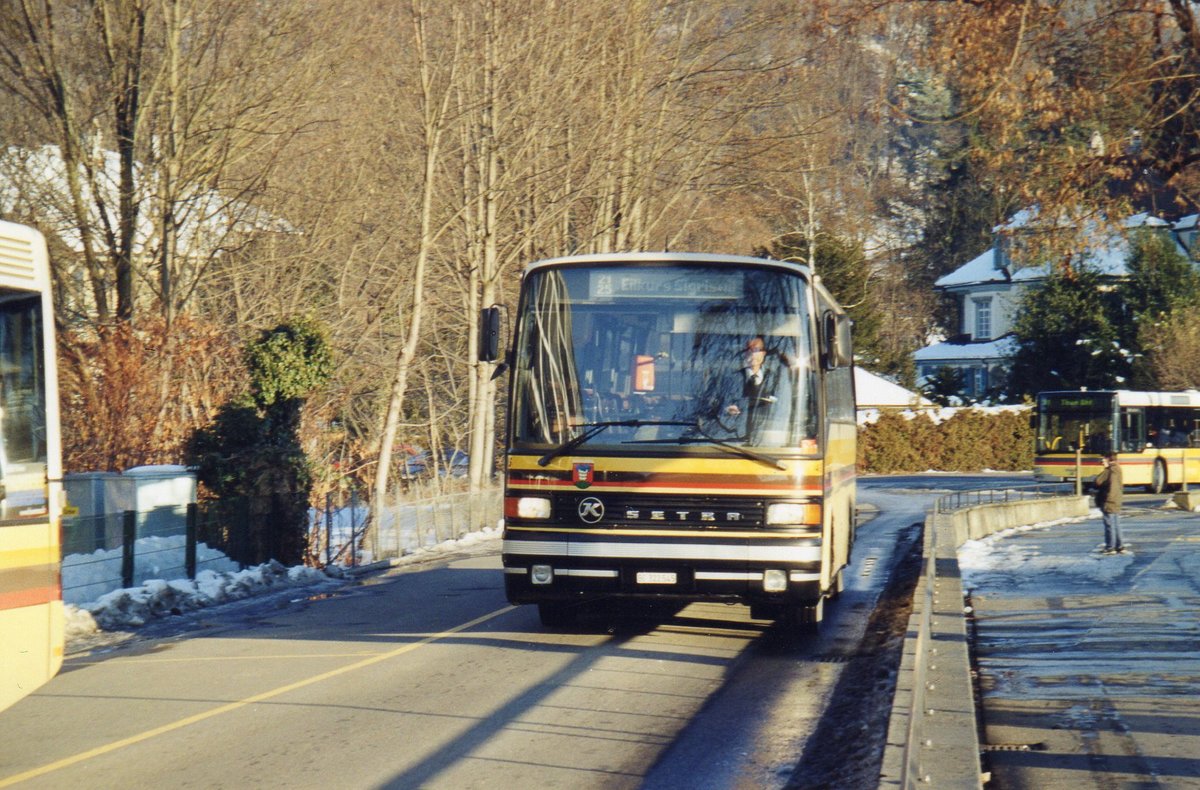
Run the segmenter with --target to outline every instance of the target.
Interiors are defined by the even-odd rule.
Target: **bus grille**
[[[763,499],[732,497],[708,497],[692,495],[670,496],[644,496],[625,494],[582,493],[555,497],[553,519],[564,525],[655,529],[688,527],[700,529],[735,528],[763,527],[766,503]],[[602,515],[598,521],[589,521],[597,512],[596,501],[603,507]]]

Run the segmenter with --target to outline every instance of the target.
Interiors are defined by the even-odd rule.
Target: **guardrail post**
[[[122,587],[127,588],[133,587],[136,534],[136,511],[123,511],[122,573]]]

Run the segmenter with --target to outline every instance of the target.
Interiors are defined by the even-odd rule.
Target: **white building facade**
[[[1009,361],[1016,349],[1013,331],[1025,290],[1045,279],[1049,270],[1048,264],[1028,265],[1021,262],[1021,256],[1012,252],[1023,248],[1032,233],[1045,233],[1045,227],[1037,223],[1036,211],[1028,210],[1019,213],[1008,222],[993,229],[994,246],[959,268],[937,279],[934,288],[958,300],[960,322],[957,335],[918,350],[914,355],[918,386],[923,386],[944,367],[963,375],[963,395],[976,399],[984,397],[992,390],[1003,385]],[[1085,265],[1115,281],[1128,275],[1127,265],[1132,249],[1129,236],[1136,228],[1171,234],[1181,254],[1196,261],[1197,215],[1186,217],[1173,225],[1148,214],[1139,214],[1127,219],[1120,230],[1096,233],[1096,241],[1076,257],[1076,265]]]

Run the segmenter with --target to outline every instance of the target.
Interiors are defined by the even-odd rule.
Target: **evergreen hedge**
[[[908,414],[884,411],[873,423],[858,426],[858,472],[863,473],[914,473],[928,470],[970,472],[989,470],[1026,471],[1032,469],[1034,436],[1029,411],[958,409],[945,419],[935,420],[928,413]]]

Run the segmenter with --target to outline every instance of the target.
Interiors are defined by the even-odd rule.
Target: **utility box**
[[[183,534],[186,529],[186,506],[196,501],[197,478],[184,466],[166,465],[135,467],[125,470],[122,476],[127,481],[132,491],[132,509],[138,513],[138,536]]]
[[[121,473],[107,472],[72,473],[64,476],[70,518],[64,548],[73,553],[120,547],[122,538],[122,514],[127,511],[137,512],[137,537],[183,535],[186,530],[186,506],[196,501],[197,479],[185,466],[162,465],[135,467]]]
[[[134,509],[132,482],[116,472],[89,472],[64,474],[64,487],[72,514],[83,518],[87,518]]]
[[[140,512],[166,506],[185,506],[196,501],[197,480],[196,475],[183,466],[171,465],[138,466],[125,470],[122,476],[132,481],[134,504],[133,509]]]
[[[63,554],[88,554],[96,550],[119,549],[122,539],[121,513],[134,508],[132,481],[115,472],[89,472],[64,474],[64,488],[67,498],[67,508],[64,512],[63,531]]]

